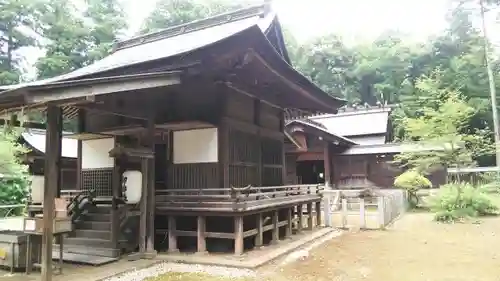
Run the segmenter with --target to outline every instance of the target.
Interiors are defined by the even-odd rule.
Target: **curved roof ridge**
[[[115,43],[113,48],[113,52],[127,48],[176,36],[187,33],[193,32],[207,28],[245,19],[258,16],[263,17],[270,13],[270,3],[267,2],[263,4],[255,5],[236,10],[197,20],[167,28],[157,31],[131,38]]]

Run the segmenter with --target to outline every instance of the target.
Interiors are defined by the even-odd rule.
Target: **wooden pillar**
[[[147,206],[146,210],[148,215],[147,218],[147,238],[146,249],[149,254],[155,255],[156,253],[154,248],[155,244],[155,206],[156,202],[155,197],[155,155],[155,116],[153,112],[148,118],[147,137],[147,146],[152,150],[153,154],[153,158],[147,160],[148,164],[147,175]]]
[[[218,106],[219,121],[218,126],[218,145],[219,167],[219,188],[230,189],[229,174],[230,154],[229,156],[230,145],[229,126],[225,119],[227,114],[228,92],[227,87],[217,86],[217,91],[220,95],[217,102]]]
[[[255,240],[255,247],[259,247],[263,246],[263,218],[262,213],[258,213],[256,216],[257,234]]]
[[[286,230],[285,234],[286,238],[291,238],[292,234],[292,224],[293,212],[293,208],[289,208],[285,211],[287,211],[287,223]]]
[[[262,187],[263,183],[263,173],[262,152],[262,139],[260,127],[261,127],[261,101],[258,99],[254,99],[254,126],[255,124],[259,128],[257,132],[257,137],[259,145],[259,150],[255,152],[258,153],[257,160],[258,158],[257,169],[257,176],[258,180],[257,185]]]
[[[148,187],[148,169],[149,171],[148,163],[148,159],[141,159],[142,181],[142,195],[140,203],[140,213],[139,236],[139,253],[144,254],[147,250],[146,240],[147,236],[147,224],[148,218],[147,214],[148,190],[147,185]]]
[[[297,206],[298,219],[298,223],[297,232],[298,232],[302,231],[303,227],[303,223],[304,219],[303,214],[303,205],[301,204]]]
[[[51,281],[53,268],[52,267],[53,223],[55,211],[54,200],[60,188],[60,165],[61,147],[62,125],[62,113],[61,108],[49,104],[47,107],[47,122],[46,141],[45,172],[44,187],[43,210],[43,224],[42,247],[42,281]]]
[[[168,218],[168,252],[173,253],[175,253],[179,251],[177,247],[177,237],[175,231],[176,233],[176,219],[174,215],[169,215]]]
[[[331,169],[330,162],[331,164],[330,154],[329,143],[325,141],[324,144],[324,174],[325,186],[329,187],[331,182]]]
[[[243,234],[243,216],[239,215],[234,218],[234,244],[235,254],[238,255],[242,255],[244,250],[244,246],[243,239],[244,239]]]
[[[282,176],[282,180],[281,184],[285,186],[287,176],[286,165],[286,161],[285,142],[285,138],[286,138],[284,134],[285,128],[285,112],[283,111],[282,110],[279,114],[280,121],[279,126],[280,132],[282,132],[281,147],[282,151],[281,152],[281,160]]]
[[[321,202],[316,202],[315,208],[316,212],[316,224],[317,226],[321,226],[322,223],[321,218]]]
[[[206,231],[206,217],[204,216],[198,216],[197,219],[197,252],[200,253],[205,253],[207,252],[206,245],[206,239],[205,235]]]
[[[81,190],[82,188],[82,140],[79,139],[77,142],[77,160],[76,181],[76,188],[74,189]],[[84,133],[85,131],[85,110],[83,109],[78,109],[77,122],[78,122],[77,129],[78,133]]]
[[[312,203],[308,203],[307,205],[308,221],[307,228],[308,230],[312,230],[313,228],[313,222],[312,205],[313,205]]]
[[[279,225],[278,227],[279,221],[279,210],[275,210],[274,212],[273,210],[273,217],[272,221],[273,225],[272,234],[272,243],[278,243],[279,241]]]
[[[119,162],[115,157],[114,161],[114,165],[112,173],[112,194],[113,196],[111,214],[111,242],[114,248],[118,248],[120,227],[119,209],[118,202],[114,199],[122,197],[121,190],[121,170],[119,166]],[[115,146],[117,145],[119,140],[115,136]]]

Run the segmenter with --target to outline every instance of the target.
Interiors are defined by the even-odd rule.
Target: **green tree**
[[[77,12],[76,8],[67,0],[48,0],[44,6],[44,14],[41,19],[42,31],[45,43],[43,47],[45,50],[45,55],[36,61],[36,66],[38,74],[38,78],[45,78],[52,77],[69,72],[89,64],[88,55],[89,32],[82,19],[76,16]]]
[[[43,46],[46,52],[45,56],[40,58],[36,64],[39,78],[46,78],[66,73],[90,64],[97,60],[101,59],[109,53],[114,42],[126,28],[125,16],[119,2],[115,0],[86,0],[87,7],[82,16],[80,16],[81,11],[77,10],[72,1],[66,0],[47,0],[44,6],[44,15],[41,19],[42,27],[42,34],[46,42]]]
[[[156,6],[152,13],[146,18],[140,32],[142,34],[156,31],[178,25],[201,19],[244,7],[256,2],[254,1],[242,1],[220,0],[159,0],[156,4]]]
[[[89,53],[88,57],[89,63],[101,59],[107,55],[108,55],[112,48],[113,42],[117,41],[123,34],[127,27],[125,18],[125,14],[121,5],[118,0],[86,0],[88,5],[85,16],[88,22],[87,25],[90,29],[89,40]]]
[[[420,150],[407,152],[395,156],[396,161],[404,167],[415,170],[420,173],[427,173],[440,166],[461,168],[475,165],[477,157],[485,155],[492,154],[494,147],[491,141],[491,132],[487,127],[470,129],[468,125],[476,110],[468,104],[460,93],[446,88],[440,88],[439,83],[431,78],[427,78],[420,81],[417,85],[418,92],[423,96],[428,97],[427,105],[422,106],[417,116],[410,117],[406,116],[399,120],[406,131],[405,141],[411,143],[418,142]]]
[[[37,23],[39,15],[38,7],[39,1],[35,0],[2,0],[0,3],[0,85],[13,84],[18,83],[22,72],[21,65],[23,58],[18,52],[24,47],[29,47],[36,46],[36,41],[34,32],[37,28]]]

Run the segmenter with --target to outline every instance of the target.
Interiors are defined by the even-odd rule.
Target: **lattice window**
[[[96,192],[96,196],[112,196],[112,179],[113,169],[109,168],[104,168],[100,169],[88,169],[82,170],[82,190],[89,190],[94,189]]]

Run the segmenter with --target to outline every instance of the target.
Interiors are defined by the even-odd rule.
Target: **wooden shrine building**
[[[338,114],[322,114],[300,118],[288,118],[285,131],[288,138],[286,145],[287,184],[300,184],[318,182],[326,182],[334,188],[341,189],[392,188],[395,177],[404,172],[392,162],[394,155],[412,149],[429,149],[421,147],[412,147],[399,143],[391,143],[391,130],[390,115],[392,108],[383,105],[372,107],[340,108]],[[446,172],[444,168],[428,176],[435,186],[446,182]]]
[[[20,136],[19,142],[30,151],[23,157],[23,162],[29,166],[29,174],[42,177],[44,174],[45,154],[46,144],[46,131],[42,129],[27,128]],[[76,139],[67,136],[72,133],[64,132],[62,134],[61,147],[61,190],[73,190],[77,188],[76,177],[77,173],[78,143]]]
[[[93,190],[97,196],[95,207],[79,220],[72,237],[65,239],[65,249],[75,254],[114,258],[126,252],[135,251],[147,256],[163,249],[173,252],[180,250],[217,251],[216,245],[225,245],[237,254],[256,246],[277,241],[305,227],[303,213],[312,214],[312,207],[318,208],[321,201],[320,187],[316,184],[306,185],[285,185],[285,129],[284,108],[295,108],[307,112],[335,113],[345,102],[328,95],[292,68],[284,45],[280,23],[267,2],[260,5],[156,32],[117,43],[112,53],[100,61],[67,74],[44,80],[4,88],[0,95],[0,110],[8,113],[23,109],[44,110],[47,115],[47,124],[43,213],[45,222],[43,259],[45,268],[51,268],[53,199],[60,189],[61,127],[63,118],[78,118],[78,132],[71,137],[78,140],[77,186],[83,191]],[[307,228],[313,228],[313,216],[308,217]]]

